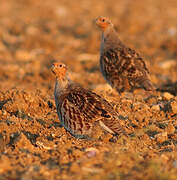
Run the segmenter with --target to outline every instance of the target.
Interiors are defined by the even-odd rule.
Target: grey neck
[[[55,94],[58,96],[60,96],[64,90],[66,90],[71,82],[70,79],[66,78],[62,80],[57,79],[56,81],[55,88]]]
[[[104,46],[107,46],[103,48],[110,48],[114,46],[122,45],[122,44],[119,38],[118,37],[117,33],[114,28],[114,27],[111,26],[107,28],[102,34],[102,41],[104,42]]]

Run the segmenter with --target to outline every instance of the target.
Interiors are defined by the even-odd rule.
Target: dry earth
[[[70,179],[121,179],[125,180],[134,179],[145,179],[154,180],[177,179],[177,5],[176,0],[106,0],[72,0],[1,0],[0,5],[0,180],[17,180]],[[115,142],[110,135],[100,136],[99,140],[90,141],[75,139],[61,127],[56,112],[53,94],[55,80],[49,69],[53,61],[62,61],[68,65],[73,80],[103,96],[114,106],[115,110],[129,118],[120,120],[128,127],[128,137],[122,136]],[[100,32],[96,27],[93,20],[100,15],[108,16],[113,21],[122,41],[142,54],[150,70],[152,82],[162,91],[148,94],[141,90],[136,91],[134,95],[126,93],[120,96],[106,84],[99,70],[99,56]]]

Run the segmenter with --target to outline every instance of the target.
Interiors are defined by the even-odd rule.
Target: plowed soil
[[[65,0],[1,0],[0,5],[0,180],[12,180],[75,179],[120,179],[124,180],[141,179],[154,180],[177,179],[177,7],[176,0],[116,0],[95,1],[91,0],[75,0],[71,1]],[[108,100],[119,114],[128,118],[120,120],[127,126],[128,137],[120,136],[118,140],[114,140],[111,135],[102,135],[96,140],[77,139],[72,136],[61,126],[57,116],[53,93],[55,80],[50,70],[51,64],[58,61],[67,63],[72,80],[80,83],[83,87],[91,89]],[[160,91],[149,93],[137,89],[134,94],[128,93],[118,94],[107,85],[99,70],[99,50],[101,33],[94,23],[94,19],[101,15],[109,17],[115,25],[121,40],[128,46],[138,51],[145,59],[151,74],[151,80]]]

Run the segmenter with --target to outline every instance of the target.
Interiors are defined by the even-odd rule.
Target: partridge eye
[[[59,66],[60,67],[62,67],[61,63]]]
[[[104,20],[106,19],[102,19],[102,22],[106,21]]]

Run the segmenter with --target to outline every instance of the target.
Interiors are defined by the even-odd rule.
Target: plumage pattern
[[[122,43],[118,37],[113,25],[109,19],[101,16],[97,18],[96,23],[101,29],[102,31],[102,38],[100,52],[100,65],[101,71],[104,77],[109,84],[119,92],[127,91],[131,91],[135,88],[139,88],[140,87],[145,89],[146,90],[150,91],[154,90],[154,87],[151,82],[149,78],[149,72],[146,66],[144,61],[140,56],[140,55],[133,50],[127,47]]]
[[[114,135],[120,134],[124,132],[123,128],[119,121],[119,114],[113,110],[112,106],[104,99],[95,93],[91,91],[87,90],[83,88],[79,85],[70,81],[67,75],[67,70],[65,65],[61,63],[56,63],[52,65],[52,70],[56,77],[56,81],[54,94],[55,98],[56,106],[58,115],[61,123],[65,128],[69,132],[76,137],[81,138],[92,137],[97,126],[101,127],[108,132]]]

